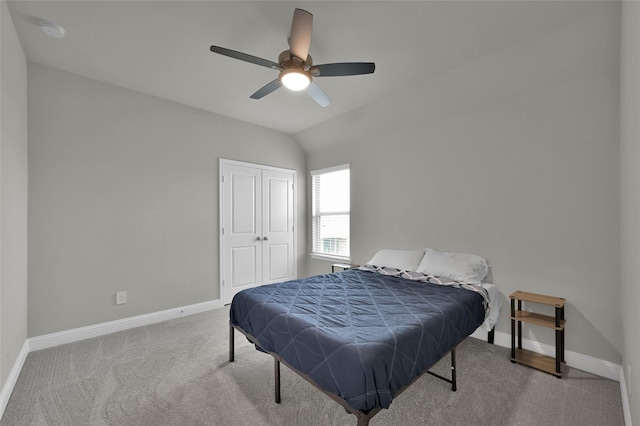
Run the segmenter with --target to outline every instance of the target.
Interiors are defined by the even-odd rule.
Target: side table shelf
[[[564,332],[566,321],[564,317],[564,308],[566,300],[561,298],[520,291],[516,291],[510,295],[511,303],[511,313],[510,317],[511,323],[511,361],[532,367],[560,377],[562,376],[561,365],[564,361],[564,347],[565,341]],[[524,322],[555,329],[556,341],[556,354],[554,358],[531,351],[522,348],[522,322]],[[522,301],[555,307],[555,317],[522,310]],[[517,337],[517,348],[516,345],[516,335]]]

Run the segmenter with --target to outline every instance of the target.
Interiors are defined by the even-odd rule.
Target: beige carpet
[[[282,404],[275,404],[273,394],[273,357],[257,351],[236,331],[236,362],[228,363],[228,308],[218,310],[31,353],[28,357],[0,424],[1,426],[44,425],[355,425],[357,419],[320,391],[283,366],[282,371]],[[510,362],[508,350],[469,337],[457,349],[458,391],[452,392],[449,384],[426,374],[396,399],[388,410],[384,410],[372,419],[371,425],[624,425],[619,383],[569,368],[563,380]],[[448,376],[449,360],[447,356],[433,370]]]

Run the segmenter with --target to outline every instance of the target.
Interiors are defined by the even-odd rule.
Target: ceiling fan
[[[305,90],[308,95],[321,106],[325,107],[331,104],[329,97],[313,80],[314,77],[347,76],[374,73],[376,63],[364,62],[334,63],[317,65],[313,65],[312,58],[309,54],[313,19],[313,15],[305,10],[295,8],[289,40],[290,49],[280,53],[277,63],[248,54],[213,45],[209,48],[212,52],[251,63],[280,71],[279,77],[268,83],[249,97],[253,99],[259,99],[271,93],[283,85],[293,91]]]

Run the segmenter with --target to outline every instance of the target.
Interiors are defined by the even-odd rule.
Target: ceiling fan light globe
[[[283,71],[280,76],[280,79],[283,85],[290,90],[295,91],[300,91],[306,89],[309,85],[311,81],[311,75],[303,71],[294,69],[289,69]]]

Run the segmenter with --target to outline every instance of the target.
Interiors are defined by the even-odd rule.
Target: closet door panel
[[[264,270],[268,275],[265,279],[265,281],[274,282],[284,281],[290,279],[289,274],[289,262],[290,264],[289,248],[289,244],[269,244],[267,250],[267,264]]]
[[[221,298],[224,304],[230,303],[234,295],[241,290],[262,284],[263,278],[262,213],[262,195],[261,170],[232,164],[224,164],[222,170],[222,199],[221,203],[222,225],[221,233],[222,269]]]
[[[262,260],[257,258],[259,257],[255,246],[250,246],[246,247],[234,247],[231,251],[231,285],[233,289],[242,289],[248,286],[255,286],[261,284],[261,277],[258,276],[256,266]]]
[[[294,236],[293,197],[293,173],[287,173],[270,170],[263,170],[262,176],[263,206],[263,242],[264,264],[263,275],[265,284],[282,281],[295,278],[293,272],[294,252],[293,248]]]

